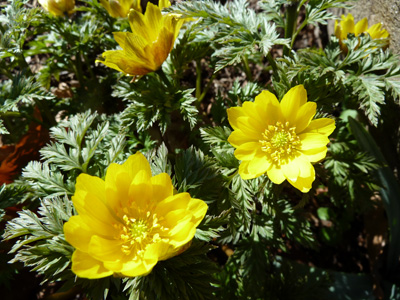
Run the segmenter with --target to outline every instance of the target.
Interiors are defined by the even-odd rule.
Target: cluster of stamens
[[[144,216],[138,219],[130,217],[125,213],[122,218],[123,224],[120,223],[115,225],[120,233],[119,238],[123,242],[122,247],[122,252],[127,255],[134,253],[136,254],[134,259],[141,257],[144,253],[146,246],[147,245],[161,241],[161,234],[169,229],[164,227],[160,225],[159,220],[156,214],[149,211],[138,214]]]
[[[295,148],[301,144],[300,138],[296,135],[295,131],[296,127],[290,127],[289,121],[284,124],[278,122],[274,125],[268,125],[268,127],[262,135],[263,139],[258,141],[261,143],[261,149],[269,154],[269,156],[273,163],[280,165],[284,164],[289,159],[295,154]]]

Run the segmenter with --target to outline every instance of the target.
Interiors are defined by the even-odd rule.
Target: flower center
[[[268,125],[268,127],[262,135],[263,139],[258,141],[261,143],[261,149],[269,154],[269,159],[274,163],[278,165],[285,164],[288,160],[294,156],[296,147],[301,144],[300,138],[296,135],[295,131],[296,127],[289,127],[289,122],[284,123],[278,122],[274,125]]]
[[[136,254],[134,258],[135,259],[142,256],[147,245],[158,242],[162,239],[159,234],[169,229],[160,225],[156,214],[152,214],[149,210],[141,219],[131,218],[126,214],[122,217],[123,224],[117,225],[120,231],[120,235],[119,237],[122,242],[122,252],[129,256],[132,252]]]
[[[127,221],[126,222],[126,223],[130,224],[130,233],[132,238],[135,239],[140,239],[138,240],[145,238],[147,235],[149,230],[147,225],[145,221],[143,220],[128,219],[126,216]]]

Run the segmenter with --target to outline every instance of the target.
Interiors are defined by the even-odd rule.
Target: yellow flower
[[[382,24],[380,23],[375,24],[368,29],[368,22],[366,17],[355,24],[354,22],[354,18],[351,13],[346,16],[342,15],[340,23],[336,19],[334,28],[336,36],[339,40],[342,50],[347,51],[347,47],[341,42],[346,39],[349,33],[358,36],[363,33],[368,33],[372,39],[381,39],[388,38],[389,34],[387,30],[382,29]]]
[[[116,18],[120,17],[123,18],[127,17],[127,16],[131,9],[135,10],[142,13],[142,9],[140,4],[141,0],[100,0],[101,5],[105,8],[112,17]]]
[[[132,32],[117,32],[113,33],[115,39],[123,50],[113,50],[104,52],[102,55],[104,59],[103,61],[97,60],[107,66],[129,75],[136,76],[144,75],[150,72],[158,70],[163,62],[165,61],[173,47],[176,38],[182,25],[184,20],[173,14],[162,15],[161,10],[166,1],[161,1],[163,4],[159,7],[148,2],[145,14],[132,10],[129,15],[129,21]]]
[[[73,216],[64,224],[64,233],[67,241],[76,248],[72,256],[72,270],[77,276],[91,279],[104,277],[114,274],[122,276],[136,276],[149,274],[158,261],[170,258],[185,250],[194,236],[196,228],[204,217],[207,210],[207,204],[201,200],[192,198],[188,193],[173,194],[173,187],[170,178],[165,172],[152,177],[149,163],[141,153],[137,153],[129,157],[123,165],[111,164],[108,169],[104,180],[85,174],[78,175],[75,193],[72,200],[79,215]]]
[[[279,184],[286,179],[296,188],[305,193],[309,191],[315,178],[315,171],[312,164],[321,160],[326,156],[327,148],[326,146],[329,142],[328,136],[336,129],[334,120],[326,118],[312,120],[316,112],[316,103],[307,101],[307,93],[302,84],[298,85],[287,92],[280,103],[271,92],[264,91],[256,97],[254,102],[245,102],[242,107],[234,107],[227,110],[229,122],[234,130],[228,138],[229,143],[237,148],[234,153],[235,157],[241,161],[239,173],[243,179],[250,179],[258,177],[266,173],[272,182]]]
[[[44,9],[52,14],[56,16],[64,16],[65,13],[72,14],[75,7],[75,0],[39,0],[39,2]]]

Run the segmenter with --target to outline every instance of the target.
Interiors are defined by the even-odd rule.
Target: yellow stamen
[[[278,122],[274,125],[269,125],[265,131],[262,135],[264,139],[259,140],[262,150],[268,153],[273,163],[280,165],[284,164],[294,155],[296,147],[298,147],[301,143],[300,138],[296,135],[295,131],[296,127],[290,127],[289,121],[284,124]]]

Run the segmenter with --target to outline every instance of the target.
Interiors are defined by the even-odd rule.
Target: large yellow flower
[[[326,118],[312,120],[316,112],[316,103],[307,101],[307,93],[302,84],[298,85],[287,92],[280,103],[270,91],[264,91],[256,97],[254,102],[244,102],[242,107],[234,107],[227,110],[229,122],[234,130],[227,140],[236,148],[234,154],[236,158],[242,161],[239,168],[239,173],[243,179],[252,179],[266,173],[272,182],[279,184],[286,179],[295,187],[304,193],[309,191],[315,178],[315,171],[312,164],[321,160],[326,156],[328,137],[335,128],[334,120]]]
[[[101,5],[108,11],[109,15],[115,18],[119,17],[123,18],[127,17],[130,10],[131,9],[135,10],[139,12],[142,12],[141,6],[140,4],[141,0],[100,0]]]
[[[150,72],[158,70],[169,54],[173,47],[175,40],[184,21],[175,14],[170,14],[162,15],[161,8],[148,2],[145,14],[132,10],[129,15],[129,21],[132,32],[117,32],[113,33],[115,39],[123,50],[115,50],[107,51],[102,54],[104,61],[97,60],[109,67],[110,67],[129,75],[144,75]]]
[[[335,36],[338,38],[340,43],[343,50],[347,51],[347,47],[341,42],[346,39],[349,33],[358,36],[363,33],[368,33],[372,39],[381,39],[388,38],[389,34],[387,30],[382,29],[382,24],[380,23],[375,24],[368,29],[368,21],[366,17],[355,24],[354,22],[354,18],[351,13],[346,16],[342,15],[341,17],[341,21],[336,20],[334,28],[335,32]]]
[[[148,274],[158,261],[170,258],[185,250],[195,233],[196,228],[204,217],[208,206],[201,200],[192,198],[188,193],[173,194],[173,188],[170,177],[166,173],[162,173],[153,177],[147,160],[140,152],[128,158],[124,164],[111,164],[108,169],[104,180],[83,173],[77,178],[76,189],[72,201],[79,215],[73,216],[64,225],[65,239],[76,248],[72,256],[72,271],[80,277],[95,279],[115,274],[123,276],[136,276]]]
[[[39,2],[43,8],[52,14],[56,16],[63,16],[65,13],[70,14],[74,11],[75,5],[75,0],[39,0]]]

